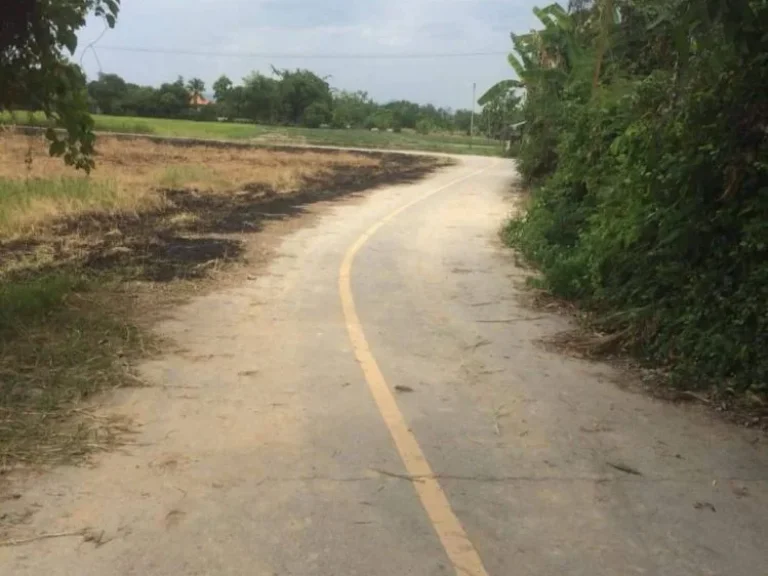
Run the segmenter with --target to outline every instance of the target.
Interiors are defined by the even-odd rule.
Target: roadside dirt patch
[[[416,181],[445,163],[438,159],[416,156],[338,152],[292,151],[161,144],[148,141],[100,140],[96,172],[90,177],[74,173],[58,160],[48,158],[39,137],[3,136],[0,140],[0,185],[7,193],[0,196],[0,474],[22,464],[69,462],[119,444],[130,423],[99,420],[89,409],[90,398],[103,389],[140,384],[132,368],[138,358],[154,352],[158,345],[148,330],[165,306],[224,282],[242,264],[267,260],[272,240],[259,234],[270,223],[272,231],[304,214],[308,204],[356,193],[381,185]]]
[[[540,342],[543,347],[576,358],[610,363],[623,377],[614,382],[623,389],[645,394],[657,399],[678,404],[693,404],[717,413],[727,420],[745,427],[768,431],[768,399],[753,393],[737,394],[734,390],[691,386],[689,382],[673,379],[668,370],[663,367],[644,364],[633,344],[633,335],[626,331],[603,331],[592,314],[579,308],[575,303],[554,296],[525,282],[519,282],[519,287],[524,290],[522,300],[532,309],[568,317],[573,320],[575,327],[559,332]]]

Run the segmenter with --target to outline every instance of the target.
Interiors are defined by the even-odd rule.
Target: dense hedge
[[[566,12],[551,8],[538,12],[545,29],[516,42],[528,98],[526,102],[527,131],[521,146],[520,169],[533,188],[530,210],[507,228],[507,238],[543,270],[543,282],[553,293],[583,302],[607,330],[621,331],[635,351],[668,367],[690,387],[715,385],[736,390],[768,391],[768,48],[768,8],[765,1],[691,1],[638,3],[608,2]]]

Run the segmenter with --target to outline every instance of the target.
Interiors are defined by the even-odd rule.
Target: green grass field
[[[308,128],[249,124],[151,118],[125,117],[94,115],[97,131],[145,134],[159,136],[250,141],[256,144],[291,144],[369,148],[393,150],[416,150],[436,152],[493,156],[501,155],[503,149],[500,142],[482,137],[471,138],[463,134],[459,135],[446,133],[420,134],[410,131],[398,133],[376,132],[360,129],[312,129]],[[39,114],[17,113],[12,117],[6,113],[0,113],[0,124],[45,125],[45,119]]]

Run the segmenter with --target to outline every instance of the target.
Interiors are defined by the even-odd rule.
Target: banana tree
[[[522,35],[510,34],[515,51],[508,55],[508,61],[519,79],[502,80],[482,95],[478,102],[483,105],[515,89],[524,88],[529,91],[542,81],[544,77],[553,73],[567,73],[578,58],[577,44],[574,37],[574,27],[569,15],[559,4],[552,4],[544,8],[534,8],[534,12],[545,28]]]
[[[482,95],[478,101],[479,105],[484,106],[491,102],[498,100],[517,89],[523,88],[524,84],[518,80],[510,79],[499,81]]]

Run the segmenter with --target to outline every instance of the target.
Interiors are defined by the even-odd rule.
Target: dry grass
[[[261,187],[279,193],[294,193],[309,179],[321,178],[342,167],[377,167],[381,158],[349,153],[296,152],[258,149],[195,146],[181,147],[141,140],[99,139],[97,169],[89,176],[74,173],[58,159],[49,157],[44,137],[7,133],[0,134],[0,234],[7,237],[26,234],[55,219],[93,211],[135,213],[160,208],[166,201],[164,189],[193,189],[206,194],[225,194],[239,192],[244,186]],[[14,193],[3,192],[4,188],[13,188]]]
[[[50,159],[42,137],[0,132],[0,473],[19,464],[70,462],[123,439],[125,424],[96,417],[88,410],[89,400],[104,389],[137,384],[131,373],[132,362],[156,347],[146,329],[160,308],[208,285],[251,255],[260,253],[261,244],[255,241],[266,220],[288,219],[302,212],[304,204],[362,190],[379,184],[417,180],[441,163],[434,160],[405,156],[307,151],[287,151],[216,146],[176,146],[145,140],[99,139],[97,169],[89,176],[76,173],[59,159]]]

